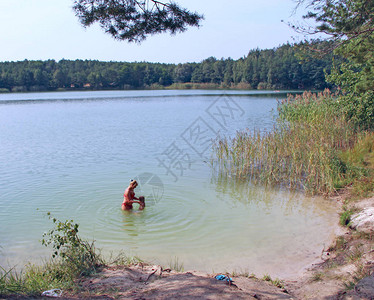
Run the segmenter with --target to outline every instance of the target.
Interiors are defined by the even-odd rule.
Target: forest
[[[210,57],[199,63],[170,64],[142,62],[106,62],[94,60],[60,60],[34,61],[0,62],[0,92],[54,91],[59,90],[96,90],[115,89],[119,90],[134,89],[193,88],[205,88],[210,89],[219,88],[250,89],[309,89],[321,90],[332,86],[325,81],[325,72],[329,73],[333,63],[332,54],[319,58],[312,56],[307,59],[300,52],[300,48],[305,48],[307,42],[295,44],[285,44],[276,48],[263,50],[257,49],[250,50],[248,54],[238,60]],[[309,42],[315,45],[322,41]]]

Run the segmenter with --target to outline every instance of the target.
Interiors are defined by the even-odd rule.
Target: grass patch
[[[329,251],[344,251],[347,245],[347,241],[345,240],[344,236],[340,236],[336,239],[334,247]]]
[[[352,186],[351,195],[362,198],[372,196],[374,189],[374,132],[363,132],[358,135],[358,139],[355,145],[351,148],[345,151],[342,151],[339,155],[340,159],[348,166],[347,173],[349,173],[348,179],[344,184]]]
[[[318,273],[314,273],[311,279],[312,282],[315,282],[322,281],[324,277],[324,274],[321,272],[316,272]]]
[[[170,259],[168,263],[168,267],[173,270],[179,272],[183,272],[184,270],[184,266],[183,262],[180,262],[178,257],[173,257],[175,258]]]
[[[75,285],[74,280],[76,279],[76,275],[69,269],[67,265],[60,261],[58,262],[50,260],[52,261],[45,262],[42,266],[39,266],[32,264],[27,265],[23,271],[17,272],[13,269],[6,270],[2,268],[0,270],[0,295],[3,296],[16,295],[39,296],[43,291],[58,287],[65,290],[68,289],[74,289]]]
[[[355,262],[360,260],[364,254],[362,248],[362,244],[358,244],[360,245],[356,245],[353,250],[349,251],[347,254],[347,260],[351,262]]]
[[[277,278],[273,280],[270,275],[266,274],[265,274],[262,279],[262,280],[266,281],[279,288],[284,289],[284,285],[283,281]]]
[[[350,226],[351,218],[354,212],[354,210],[352,209],[348,209],[345,207],[343,207],[343,211],[340,215],[339,224],[342,226]]]
[[[235,271],[229,272],[231,273],[227,272],[225,273],[229,274],[229,277],[243,277],[257,279],[256,275],[254,273],[250,273],[247,271],[237,271],[233,270]]]
[[[123,252],[121,252],[114,257],[111,255],[105,264],[117,266],[127,266],[139,264],[143,264],[144,262],[143,260],[136,256],[129,256]]]

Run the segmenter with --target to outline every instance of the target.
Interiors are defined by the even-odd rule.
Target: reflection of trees
[[[234,204],[241,204],[247,206],[255,205],[259,209],[269,212],[277,208],[282,209],[284,215],[301,214],[305,217],[309,217],[313,215],[323,215],[330,205],[326,200],[315,197],[307,197],[302,192],[292,191],[286,189],[267,186],[254,185],[244,180],[225,176],[227,175],[218,174],[216,177],[212,176],[211,183],[215,185],[215,189],[217,193],[217,198],[223,201],[228,201]]]

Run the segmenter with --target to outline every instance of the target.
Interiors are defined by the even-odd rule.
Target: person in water
[[[145,206],[144,197],[137,198],[135,195],[134,189],[138,186],[138,184],[136,180],[131,180],[129,187],[125,190],[124,195],[124,200],[122,204],[122,210],[131,210],[133,207],[133,203],[137,203],[140,205],[139,209],[142,210],[143,210]],[[134,201],[137,200],[139,201]]]
[[[139,199],[140,203],[139,210],[144,210],[145,206],[145,198],[142,196],[140,196]]]

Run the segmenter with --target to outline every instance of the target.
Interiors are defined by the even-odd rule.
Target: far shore
[[[55,92],[87,92],[110,91],[131,91],[172,90],[218,90],[247,91],[251,92],[256,91],[270,92],[274,93],[294,92],[299,91],[301,94],[305,89],[296,90],[278,89],[274,88],[266,89],[254,89],[250,87],[237,85],[231,86],[222,85],[214,84],[197,84],[173,84],[169,86],[151,86],[136,88],[112,88],[104,89],[106,88],[97,89],[92,87],[72,88],[43,89],[32,89],[25,87],[13,88],[15,89],[0,88],[0,94],[32,93]],[[318,90],[314,90],[312,91],[318,92]]]

